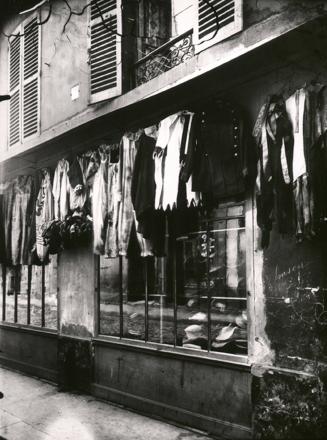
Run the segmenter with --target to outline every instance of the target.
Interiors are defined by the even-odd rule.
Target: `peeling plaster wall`
[[[74,337],[89,338],[94,335],[95,305],[95,281],[94,256],[91,248],[83,248],[81,247],[75,250],[65,250],[60,256],[58,266],[59,310],[59,331],[60,335]]]
[[[262,440],[279,438],[288,440],[323,439],[326,431],[327,409],[327,326],[326,318],[327,290],[326,268],[327,258],[327,238],[326,233],[318,239],[306,240],[302,243],[297,243],[294,236],[282,236],[273,230],[271,234],[269,247],[263,251],[260,247],[260,232],[256,226],[254,233],[254,329],[251,341],[250,360],[254,377],[253,400],[254,438]],[[278,67],[270,73],[256,78],[232,90],[225,91],[228,96],[232,97],[246,109],[252,128],[261,106],[269,94],[281,93],[286,97],[305,84],[313,80],[327,84],[327,72],[324,52],[318,46],[301,57],[285,60],[283,67]],[[305,37],[301,50],[305,50]]]
[[[306,371],[308,362],[324,361],[327,359],[324,339],[327,327],[323,325],[317,327],[314,322],[315,312],[315,304],[321,300],[320,296],[308,290],[303,291],[299,289],[318,286],[326,287],[324,268],[326,264],[326,250],[322,245],[327,240],[313,240],[298,244],[293,236],[281,236],[273,231],[268,249],[263,251],[260,247],[260,231],[256,227],[254,239],[254,269],[255,303],[254,307],[256,316],[253,354],[252,362],[263,363],[284,368],[293,368]],[[298,88],[312,80],[327,83],[327,71],[323,53],[317,51],[302,59],[285,61],[285,65],[266,75],[247,82],[241,86],[225,93],[244,107],[249,118],[250,127],[253,127],[260,108],[269,94],[281,93],[286,97]],[[303,359],[302,364],[294,359],[298,357]]]
[[[88,10],[81,16],[72,16],[63,34],[63,29],[69,13],[66,5],[62,2],[55,2],[53,6],[53,12],[48,23],[42,27],[42,37],[41,41],[42,47],[41,70],[41,132],[83,111],[88,106],[89,94],[89,70],[87,44],[88,40]],[[84,7],[86,0],[73,0],[69,2],[73,10],[78,11]],[[79,86],[80,95],[78,99],[71,101],[71,89],[75,86]],[[42,15],[46,16],[46,10]]]
[[[287,10],[295,13],[304,12],[312,10],[323,10],[326,6],[325,2],[321,0],[252,0],[244,0],[244,26],[248,27],[265,20],[275,15],[277,15]]]

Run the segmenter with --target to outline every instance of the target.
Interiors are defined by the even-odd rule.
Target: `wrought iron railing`
[[[189,59],[194,56],[193,34],[193,30],[189,30],[165,43],[142,58],[135,63],[136,85],[137,86],[146,82],[154,78]]]

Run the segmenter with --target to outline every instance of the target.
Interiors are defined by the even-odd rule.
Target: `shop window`
[[[93,103],[120,95],[122,92],[122,62],[121,58],[122,10],[121,0],[98,0],[91,2],[89,27],[90,81],[90,102]]]
[[[199,52],[241,31],[243,27],[243,0],[210,0],[210,2],[205,0],[194,0],[195,4],[195,14],[194,39],[196,51]]]
[[[9,107],[9,146],[11,147],[39,133],[39,113],[40,51],[40,26],[37,25],[37,17],[33,17],[19,26],[14,33],[24,35],[21,37],[12,37],[9,41],[9,88],[11,97]]]
[[[246,355],[247,351],[247,313],[245,223],[244,203],[224,203],[207,215],[201,215],[197,228],[190,226],[189,231],[185,234],[168,237],[168,247],[165,257],[148,257],[144,258],[134,255],[112,259],[99,256],[99,303],[100,311],[99,334],[156,343],[196,350]]]
[[[52,256],[49,264],[41,266],[27,266],[3,267],[1,275],[1,279],[2,293],[1,297],[2,311],[2,321],[9,323],[14,323],[22,325],[28,325],[53,329],[57,329],[57,256]]]

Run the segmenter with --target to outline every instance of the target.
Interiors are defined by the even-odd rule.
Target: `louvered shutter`
[[[90,102],[92,103],[111,98],[120,95],[122,91],[121,76],[122,78],[121,53],[121,38],[120,36],[122,31],[121,0],[99,0],[91,2],[90,21]]]
[[[23,59],[23,107],[23,138],[25,139],[39,132],[39,76],[40,62],[39,57],[40,41],[40,28],[36,24],[37,19],[36,17],[24,26]]]
[[[236,33],[241,31],[243,27],[243,0],[195,0],[196,4],[196,12],[195,37],[196,51],[198,52],[214,44],[227,38]]]
[[[12,146],[20,141],[21,114],[20,110],[21,104],[20,90],[21,82],[21,38],[16,38],[10,41],[9,50],[9,85],[10,93],[11,97],[9,107],[9,146]]]

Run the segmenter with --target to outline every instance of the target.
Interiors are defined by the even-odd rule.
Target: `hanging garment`
[[[92,210],[92,194],[93,180],[96,172],[100,164],[99,152],[96,150],[94,151],[89,151],[75,158],[70,166],[68,173],[70,184],[70,209],[73,211],[83,211],[86,213],[91,214]]]
[[[69,200],[70,184],[68,174],[69,168],[69,164],[67,160],[61,159],[58,163],[54,174],[53,185],[54,207],[54,213],[55,219],[64,220],[68,214],[69,210]]]
[[[100,165],[95,175],[93,183],[92,211],[93,225],[94,254],[102,255],[105,249],[106,229],[107,224],[106,221],[108,205],[108,156],[104,151],[100,151]]]
[[[311,160],[311,149],[315,142],[319,128],[316,124],[318,122],[316,118],[317,104],[317,92],[313,89],[301,88],[286,100],[286,108],[292,124],[294,140],[293,167],[293,184],[294,198],[296,210],[296,237],[300,242],[305,235],[308,239],[316,235],[315,216],[314,209],[315,211],[314,195],[312,189],[313,178]]]
[[[256,139],[259,153],[258,170],[256,185],[257,217],[258,226],[262,229],[262,246],[265,247],[269,244],[269,234],[275,219],[280,233],[287,233],[293,231],[293,212],[292,208],[293,204],[292,189],[293,172],[292,168],[293,152],[293,143],[292,126],[288,116],[283,98],[278,96],[273,96],[268,98],[267,104],[259,114],[260,122],[262,125],[260,129],[258,128],[259,122],[256,122],[253,134]]]
[[[153,251],[152,244],[151,240],[144,238],[144,236],[139,232],[138,231],[138,222],[136,218],[136,214],[134,210],[133,212],[134,216],[134,222],[136,234],[137,241],[139,246],[140,254],[141,258],[142,257],[154,256]]]
[[[166,149],[161,149],[163,148],[156,147],[153,155],[155,171],[154,175],[155,181],[155,209],[162,209],[163,184],[163,178],[165,163],[166,153]]]
[[[172,209],[177,206],[177,200],[179,183],[180,165],[180,152],[182,145],[182,139],[185,119],[181,112],[165,118],[159,125],[158,138],[156,144],[156,146],[166,150],[163,175],[162,194],[162,209],[165,210],[169,208]]]
[[[291,96],[286,100],[286,109],[290,120],[292,124],[294,141],[293,158],[293,180],[296,181],[299,177],[304,175],[307,171],[305,156],[305,144],[304,121],[304,116],[306,100],[306,93],[305,89],[298,90]]]
[[[325,131],[312,146],[309,155],[309,164],[311,172],[311,177],[310,182],[311,186],[310,188],[312,192],[314,202],[314,206],[311,210],[314,216],[313,223],[313,228],[315,233],[321,231],[322,226],[327,225],[327,131]]]
[[[324,135],[327,129],[327,86],[323,85],[318,85],[318,89],[316,93],[317,97],[316,102],[315,116],[316,128],[315,135],[316,133],[316,142],[320,136]]]
[[[250,178],[253,173],[253,149],[250,148],[250,139],[242,112],[228,102],[214,102],[208,104],[206,109],[197,114],[196,129],[196,148],[194,160],[193,181],[193,190],[212,195],[215,199],[219,199],[243,193],[245,190],[246,180]]]
[[[196,127],[196,121],[195,114],[190,112],[183,112],[184,121],[184,128],[182,138],[182,144],[180,154],[180,185],[184,183],[186,184],[186,190],[185,194],[187,206],[198,206],[201,201],[201,193],[197,191],[193,191],[193,178],[192,174],[194,169],[194,160],[196,144],[196,139],[195,135]]]
[[[86,199],[85,181],[85,177],[83,174],[80,162],[80,158],[75,157],[69,168],[68,172],[68,176],[70,185],[70,192],[69,196],[70,208],[71,211],[82,210],[84,206]]]
[[[0,190],[0,264],[5,264],[6,258],[5,238],[4,227],[4,212],[3,199],[3,195]]]
[[[142,134],[139,140],[136,156],[132,180],[131,193],[132,200],[138,225],[137,231],[147,238],[150,238],[150,232],[152,228],[153,213],[155,202],[155,192],[156,190],[154,174],[154,163],[153,156],[156,140],[152,137]]]
[[[108,196],[107,201],[108,201],[107,212],[107,228],[105,244],[105,253],[109,258],[113,258],[118,257],[119,253],[118,244],[118,219],[120,199],[119,196],[119,163],[112,163],[108,162],[108,185],[107,192]]]
[[[118,225],[118,235],[119,255],[126,256],[132,227],[134,220],[133,206],[131,194],[131,187],[133,171],[137,147],[136,148],[136,143],[139,139],[142,133],[141,131],[134,133],[126,133],[122,138],[120,148],[120,153],[119,184],[119,195],[120,199]]]
[[[307,176],[309,195],[310,219],[310,224],[304,230],[304,234],[308,239],[318,234],[317,233],[322,232],[322,227],[326,225],[327,211],[327,169],[326,140],[327,118],[327,90],[326,86],[320,84],[312,83],[306,87],[306,104],[304,117],[305,137]]]
[[[84,198],[83,211],[87,214],[91,214],[92,210],[92,196],[93,182],[96,173],[100,165],[100,161],[99,150],[96,150],[87,152],[82,155],[79,159],[80,164],[82,171],[84,179]]]
[[[54,202],[53,198],[51,180],[50,173],[48,169],[41,169],[42,179],[36,202],[35,216],[36,238],[35,248],[37,256],[41,262],[45,261],[48,254],[48,246],[44,245],[43,237],[42,236],[44,225],[49,221],[53,220],[54,216],[54,207],[53,209]]]
[[[0,259],[2,263],[9,265],[11,264],[11,227],[12,213],[14,194],[13,189],[14,181],[9,181],[0,185],[1,202],[1,218],[0,218],[2,233],[2,251]]]
[[[308,181],[308,177],[306,173],[296,179],[293,185],[295,205],[296,207],[296,236],[298,241],[302,241],[304,236],[308,238],[315,235],[315,231],[313,228],[313,205],[312,207],[313,197],[312,192]]]
[[[33,176],[19,176],[15,179],[15,183],[13,189],[14,193],[11,226],[11,252],[12,254],[11,261],[13,265],[28,264],[28,248],[31,224],[33,208],[34,186]]]

